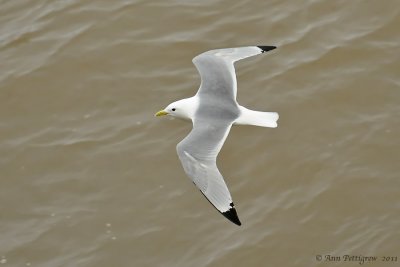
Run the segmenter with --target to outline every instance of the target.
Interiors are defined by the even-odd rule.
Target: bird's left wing
[[[241,225],[229,191],[223,178],[216,165],[216,158],[230,130],[232,123],[230,122],[223,123],[216,121],[195,120],[192,131],[177,146],[177,151],[178,155],[186,174],[190,177],[195,184],[214,207],[228,219],[237,225]]]

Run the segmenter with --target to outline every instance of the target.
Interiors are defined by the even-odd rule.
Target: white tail
[[[241,106],[240,105],[240,109],[241,113],[234,123],[234,124],[245,125],[250,125],[275,128],[277,127],[277,121],[279,117],[278,113],[274,112],[263,112],[250,110]]]

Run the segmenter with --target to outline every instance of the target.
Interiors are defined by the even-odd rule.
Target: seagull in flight
[[[192,97],[179,100],[170,104],[164,109],[156,113],[155,116],[167,115],[192,121],[193,127],[191,131],[176,147],[179,158],[185,172],[208,200],[219,212],[236,225],[241,225],[237,212],[233,203],[231,195],[216,163],[217,157],[228,135],[232,125],[250,125],[273,128],[277,127],[278,113],[272,112],[253,111],[242,106],[236,101],[237,85],[234,62],[275,49],[275,46],[249,46],[243,47],[212,50],[203,53],[193,58],[193,62],[201,77],[200,87],[196,94]]]

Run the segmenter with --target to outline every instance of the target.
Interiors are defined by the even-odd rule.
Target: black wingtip
[[[222,212],[218,209],[215,206],[206,196],[201,190],[199,190],[214,207],[215,209],[221,213],[221,214],[232,222],[239,226],[241,225],[241,223],[239,219],[235,208],[233,202],[230,203],[230,206],[231,208],[225,212]]]
[[[275,49],[276,49],[276,46],[256,46],[262,50],[262,53]]]
[[[222,212],[222,216],[223,215],[232,222],[239,226],[241,225],[241,223],[238,217],[235,207],[234,208],[233,203],[231,203],[231,208],[227,211],[226,212]]]

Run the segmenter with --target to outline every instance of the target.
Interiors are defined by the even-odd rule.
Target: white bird
[[[177,101],[170,104],[164,109],[156,113],[155,116],[169,115],[180,118],[192,120],[193,129],[177,146],[177,153],[186,173],[214,207],[228,219],[237,225],[241,225],[229,191],[223,178],[216,165],[216,158],[222,147],[233,124],[250,125],[275,128],[279,117],[278,113],[254,111],[239,105],[236,100],[237,86],[234,62],[275,49],[275,46],[250,46],[244,47],[212,50],[201,54],[192,59],[201,77],[201,85],[195,96]]]

